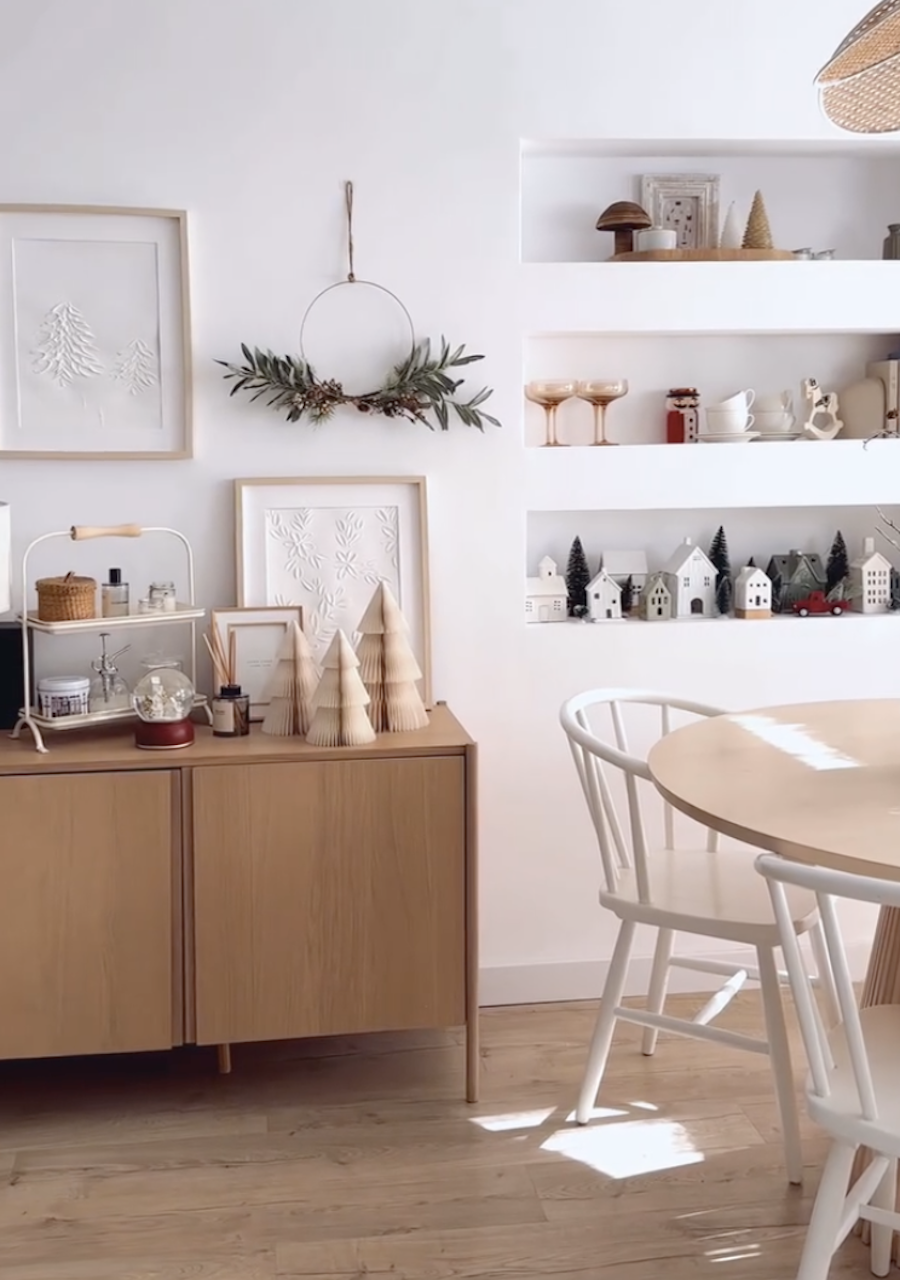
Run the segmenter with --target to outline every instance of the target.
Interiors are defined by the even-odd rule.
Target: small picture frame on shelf
[[[719,176],[706,174],[648,174],[641,177],[641,204],[651,219],[653,227],[671,229],[677,232],[677,249],[709,249],[718,247],[719,223]]]
[[[0,204],[0,457],[109,460],[176,459],[192,457],[191,414],[191,358],[186,213],[179,211],[112,207]]]
[[[423,676],[421,691],[427,708],[431,706],[431,667],[426,480],[422,476],[373,476],[246,479],[235,480],[237,597],[240,606],[303,606],[304,631],[317,660],[321,662],[338,629],[351,637],[380,581],[388,583],[410,627],[410,642]]]
[[[268,704],[266,693],[271,673],[277,661],[284,637],[291,623],[295,621],[303,627],[303,609],[299,606],[266,606],[253,608],[239,607],[212,609],[210,622],[220,641],[223,654],[235,656],[233,678],[250,700],[250,721],[264,720]]]

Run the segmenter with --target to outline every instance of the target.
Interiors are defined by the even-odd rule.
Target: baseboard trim
[[[482,1007],[536,1004],[599,999],[607,976],[609,960],[487,967],[480,971],[480,1003]],[[674,993],[708,992],[716,989],[723,979],[713,976],[675,968],[671,975],[669,990]],[[652,957],[635,957],[630,966],[625,995],[640,996],[646,993],[649,982]],[[846,945],[852,975],[857,980],[864,979],[871,943],[868,939]],[[752,949],[695,953],[698,958],[725,961],[738,965],[755,964],[755,953]]]

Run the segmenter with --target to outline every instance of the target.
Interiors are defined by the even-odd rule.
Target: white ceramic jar
[[[38,693],[41,715],[50,718],[57,718],[74,715],[85,715],[89,710],[90,679],[86,677],[60,676],[43,678],[38,683]]]

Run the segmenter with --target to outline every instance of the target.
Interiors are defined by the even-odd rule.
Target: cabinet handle
[[[70,530],[70,536],[73,541],[77,541],[105,537],[123,537],[136,538],[142,536],[143,530],[141,526],[134,524],[124,524],[116,526],[72,526]]]

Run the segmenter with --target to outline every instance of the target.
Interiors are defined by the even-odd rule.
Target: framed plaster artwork
[[[423,675],[423,699],[431,706],[431,664],[426,482],[424,477],[374,477],[356,478],[236,479],[237,596],[241,607],[302,606],[305,632],[318,660],[322,658],[336,630],[343,629],[352,641],[356,626],[380,581],[389,583],[410,626],[410,641]]]
[[[0,457],[84,459],[175,459],[191,457],[191,366],[186,214],[178,211],[72,206],[0,205]]]
[[[214,609],[211,614],[211,622],[221,641],[223,653],[230,654],[234,645],[235,668],[234,677],[250,700],[250,719],[255,722],[264,719],[268,704],[266,689],[271,672],[276,663],[288,627],[295,621],[303,627],[303,610],[300,606],[280,607]]]
[[[714,248],[718,246],[719,222],[719,177],[715,175],[691,174],[643,175],[641,182],[641,205],[651,218],[653,226],[674,229],[678,236],[677,245],[678,249],[693,249]]]

